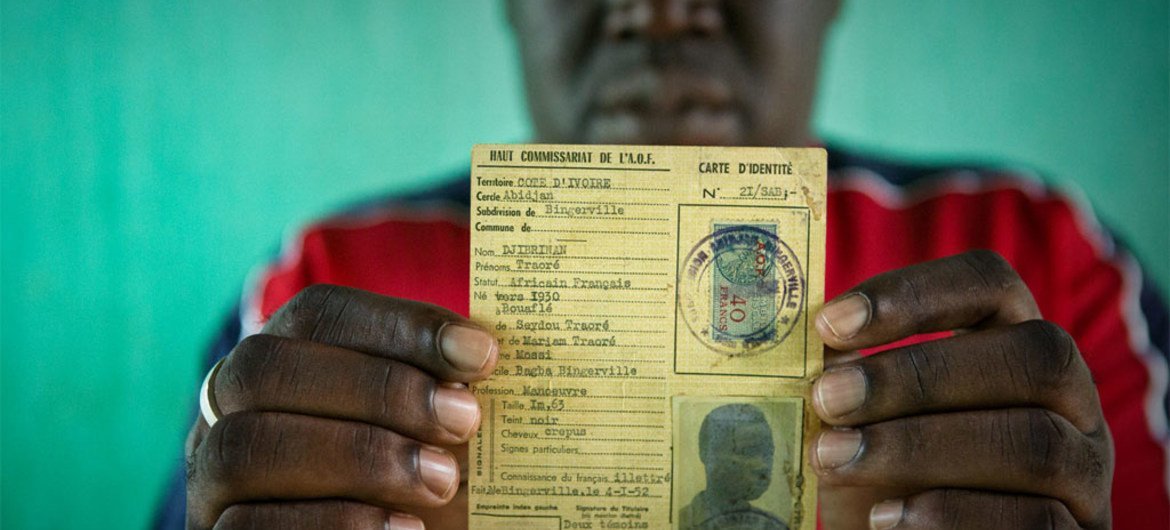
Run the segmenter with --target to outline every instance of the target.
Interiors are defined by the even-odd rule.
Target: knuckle
[[[955,489],[936,489],[917,494],[910,498],[907,507],[910,520],[918,525],[929,528],[962,528],[969,525],[969,517],[972,506],[979,503],[979,494],[971,491]]]
[[[986,502],[989,513],[997,528],[1024,528],[1042,530],[1065,530],[1075,528],[1080,528],[1067,509],[1061,502],[1050,498],[1000,495],[990,496]]]
[[[327,303],[338,291],[340,287],[329,284],[313,284],[306,287],[300,291],[290,300],[289,304],[293,309],[314,308],[319,307]]]
[[[360,479],[368,483],[380,485],[375,489],[385,497],[385,502],[393,502],[397,497],[394,490],[402,487],[403,477],[410,477],[406,482],[412,485],[417,481],[417,473],[411,473],[414,465],[412,453],[401,440],[371,425],[355,426],[350,441],[350,453],[353,459],[352,468],[361,475]]]
[[[272,352],[279,352],[284,346],[284,339],[272,335],[264,334],[253,334],[242,339],[232,351],[232,354],[238,358],[243,357],[266,359]]]
[[[1044,514],[1043,516],[1048,528],[1055,530],[1080,530],[1087,527],[1081,525],[1072,514],[1067,506],[1063,503],[1057,500],[1051,499],[1047,499],[1043,508]]]
[[[998,312],[1002,320],[1023,321],[1038,318],[1038,311],[1035,306],[1035,302],[1030,290],[1013,266],[1001,254],[988,250],[975,250],[960,255],[958,261],[978,282],[982,288],[998,295],[1000,306]]]
[[[894,465],[898,462],[915,461],[922,461],[931,457],[929,441],[933,439],[929,430],[928,420],[921,417],[917,417],[896,421],[888,422],[880,429],[886,442],[882,444],[882,451],[889,460],[889,465]]]
[[[1028,496],[1005,495],[958,489],[929,490],[911,497],[908,504],[909,518],[919,525],[931,528],[1022,528],[1042,530],[1060,530],[1080,528],[1066,506],[1056,499]]]
[[[360,481],[374,486],[371,491],[375,504],[385,506],[403,505],[436,506],[443,504],[443,500],[436,500],[422,479],[419,467],[419,454],[421,447],[418,443],[369,425],[354,432],[352,449],[354,457],[352,464]]]
[[[213,530],[236,529],[273,528],[294,528],[299,526],[298,519],[303,515],[296,505],[281,503],[268,503],[255,505],[232,505],[223,511]]]
[[[890,278],[891,282],[886,286],[890,296],[877,296],[870,294],[875,315],[886,315],[900,321],[905,321],[915,329],[920,329],[928,322],[929,312],[914,310],[923,307],[929,300],[930,286],[923,285],[924,277],[916,275],[896,274]]]
[[[223,511],[219,518],[215,523],[214,530],[224,530],[253,527],[262,522],[256,520],[254,516],[253,511],[250,507],[243,505],[232,505]]]
[[[982,272],[985,278],[992,280],[1004,287],[1013,287],[1021,282],[1019,275],[1008,261],[1000,253],[987,249],[976,249],[960,255],[960,259],[964,260],[971,268]]]
[[[1114,471],[1114,457],[1111,444],[1089,443],[1086,449],[1081,452],[1082,456],[1080,468],[1081,472],[1080,488],[1077,489],[1081,497],[1088,499],[1091,512],[1095,515],[1096,520],[1108,519],[1111,507],[1108,495],[1101,492],[1108,492],[1112,490],[1112,479]]]
[[[1042,499],[1038,510],[1036,510],[1033,521],[1025,527],[1030,528],[1039,528],[1053,530],[1067,530],[1080,528],[1081,527],[1064,504],[1057,500],[1048,498],[1050,499]]]
[[[1059,360],[1060,366],[1065,368],[1076,366],[1080,355],[1074,339],[1069,333],[1060,326],[1050,321],[1038,320],[1031,323],[1043,337],[1046,351],[1051,352],[1051,356]]]
[[[279,333],[287,336],[308,338],[313,336],[324,317],[335,304],[339,293],[343,288],[328,284],[313,284],[301,290],[288,301],[278,312],[274,319]]]
[[[322,503],[320,510],[323,514],[325,519],[335,528],[346,529],[372,528],[373,522],[370,512],[374,511],[374,507],[364,507],[354,502],[336,501]]]
[[[436,385],[435,380],[416,369],[405,364],[386,363],[381,373],[373,373],[363,381],[364,391],[362,395],[366,396],[366,408],[370,417],[376,418],[379,425],[394,425],[413,418],[423,418],[418,423],[423,424],[423,434],[433,435],[441,431],[434,421],[426,421],[434,417],[432,398]]]
[[[214,522],[215,498],[220,494],[214,483],[209,483],[202,474],[195,472],[198,460],[194,457],[188,457],[187,462],[186,493],[186,516],[189,523],[188,527],[205,528],[212,526]]]
[[[888,375],[896,381],[891,387],[896,389],[903,394],[908,404],[918,409],[924,409],[928,408],[937,401],[937,394],[940,389],[940,367],[936,365],[941,356],[942,352],[937,342],[926,342],[907,347],[896,357],[894,373]]]
[[[1022,473],[1031,478],[1055,485],[1063,483],[1076,473],[1077,467],[1074,463],[1081,459],[1075,457],[1073,447],[1076,433],[1070,432],[1065,420],[1051,411],[1040,409],[1025,409],[1011,412],[1008,420],[1005,449],[1015,462]]]
[[[963,505],[963,498],[968,494],[960,490],[931,490],[911,497],[909,509],[918,517],[924,517],[934,521],[946,520],[947,514],[954,512],[955,507]]]
[[[350,501],[332,500],[292,503],[270,503],[246,505],[233,505],[224,511],[215,527],[216,530],[233,528],[301,528],[311,521],[315,527],[322,527],[352,529],[375,527],[375,521],[386,519],[384,510]]]
[[[226,391],[216,395],[222,409],[226,412],[245,410],[260,404],[265,391],[265,383],[274,369],[273,364],[285,348],[284,339],[272,335],[256,334],[244,338],[229,355],[216,378],[217,392]]]
[[[1048,495],[1063,500],[1052,507],[1053,521],[1059,522],[1053,528],[1066,528],[1064,521],[1078,518],[1091,521],[1103,520],[1108,517],[1111,468],[1110,454],[1088,440],[1062,417],[1051,411],[1039,409],[1029,409],[1017,415],[1013,426],[1009,425],[1008,433],[1019,433],[1011,453],[1017,456],[1016,462],[1025,479],[1044,486]],[[1069,515],[1059,515],[1063,511]]]
[[[1024,298],[1031,301],[1031,295],[1022,279],[1012,265],[1000,254],[994,251],[985,249],[976,249],[957,256],[958,262],[987,288],[994,292],[998,292],[1010,295],[1008,299]]]
[[[1080,370],[1082,364],[1079,351],[1073,338],[1057,324],[1043,320],[1026,321],[1020,325],[1025,337],[1024,341],[1031,351],[1022,352],[1027,364],[1027,373],[1032,374],[1038,391],[1042,393],[1059,393],[1069,384],[1071,379],[1081,375]]]
[[[270,422],[266,421],[263,414],[243,412],[226,415],[211,428],[199,451],[199,457],[197,462],[198,474],[209,481],[222,484],[234,484],[246,481],[257,466],[264,467],[263,460],[270,458],[272,453],[263,443],[273,428]]]
[[[1103,495],[1099,493],[1092,499],[1093,505],[1090,514],[1085,520],[1086,524],[1082,525],[1078,525],[1075,521],[1075,517],[1070,513],[1067,517],[1074,522],[1065,528],[1108,528],[1112,519],[1112,513],[1110,500],[1108,494]],[[1067,513],[1068,511],[1067,507],[1062,506]]]

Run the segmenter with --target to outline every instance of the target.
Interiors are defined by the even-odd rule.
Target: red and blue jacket
[[[826,273],[826,294],[829,298],[878,273],[976,248],[993,249],[1012,263],[1032,292],[1045,318],[1065,328],[1076,340],[1098,386],[1102,406],[1115,441],[1116,467],[1112,497],[1114,524],[1117,529],[1170,529],[1170,434],[1168,430],[1170,323],[1165,303],[1132,256],[1098,222],[1085,204],[1051,188],[1032,175],[974,167],[927,167],[890,163],[830,149]],[[469,299],[469,179],[465,175],[441,187],[415,195],[374,201],[304,227],[288,237],[277,259],[253,272],[238,306],[210,350],[207,367],[228,353],[242,337],[258,331],[267,317],[303,288],[316,282],[346,285],[387,295],[433,303],[467,315]],[[156,520],[156,528],[184,528],[185,488],[181,471],[176,474]]]

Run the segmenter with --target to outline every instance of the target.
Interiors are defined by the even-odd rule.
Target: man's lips
[[[597,89],[589,115],[589,138],[591,142],[699,145],[726,145],[741,142],[744,122],[734,100],[730,85],[719,78],[681,69],[657,69],[648,67],[638,69],[624,76],[617,76]]]
[[[622,109],[593,116],[590,121],[588,141],[592,143],[687,145],[735,145],[742,142],[744,128],[740,114],[727,109],[711,109],[700,106],[691,108],[675,113],[660,115]]]
[[[663,69],[643,68],[614,79],[600,87],[594,101],[594,112],[605,113],[624,111],[649,112],[656,114],[676,113],[695,107],[718,109],[732,105],[732,91],[728,84],[719,79],[678,69]]]

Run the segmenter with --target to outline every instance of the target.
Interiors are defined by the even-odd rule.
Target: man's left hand
[[[1072,338],[1058,326],[1043,319],[1026,285],[1002,257],[989,251],[975,251],[878,275],[831,301],[817,317],[816,326],[827,347],[826,371],[813,387],[814,407],[826,426],[810,449],[810,463],[820,478],[821,514],[826,528],[926,529],[1025,528],[1110,528],[1110,496],[1114,457],[1112,443],[1092,377]],[[885,351],[864,358],[852,352],[887,344],[918,334],[955,330],[955,336]]]

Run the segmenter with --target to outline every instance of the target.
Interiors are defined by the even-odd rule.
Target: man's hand
[[[815,323],[828,348],[826,371],[813,387],[814,408],[827,425],[808,455],[820,481],[820,507],[826,528],[924,529],[1109,528],[1113,458],[1112,443],[1091,376],[1072,339],[1059,327],[1043,320],[1028,289],[1004,259],[992,252],[978,251],[909,267],[874,277],[827,304]],[[864,358],[846,352],[883,345],[920,333],[957,330],[956,336],[887,351]]]
[[[274,315],[260,334],[245,338],[227,357],[214,380],[214,395],[223,416],[211,429],[199,418],[188,439],[188,528],[422,528],[418,515],[435,527],[466,526],[466,489],[460,487],[460,467],[466,468],[466,443],[479,424],[480,410],[466,383],[486,378],[494,368],[499,348],[492,336],[456,314],[434,306],[334,286],[313,286],[301,292]]]

